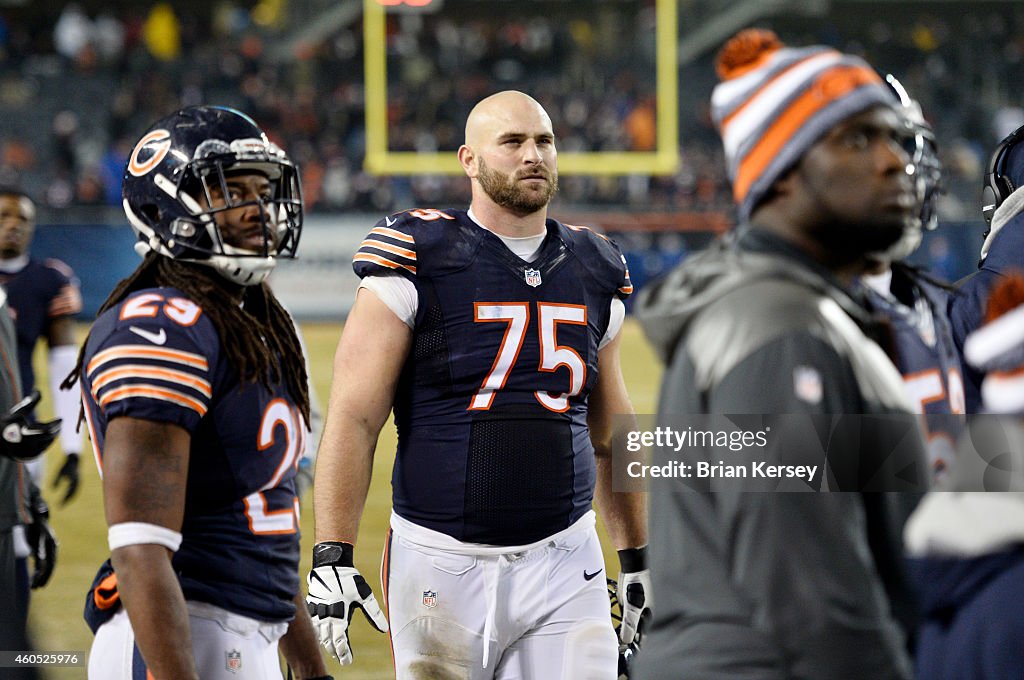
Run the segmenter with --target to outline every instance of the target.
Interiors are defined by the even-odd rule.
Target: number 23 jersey
[[[293,599],[298,590],[299,532],[294,477],[304,434],[300,414],[283,384],[270,390],[258,383],[240,384],[238,368],[229,362],[212,321],[184,293],[171,287],[140,290],[97,318],[87,343],[83,366],[83,392],[89,429],[101,471],[105,432],[110,420],[124,416],[178,425],[191,434],[182,544],[172,560],[186,599],[207,602],[236,613],[261,620],[289,620],[294,614]]]
[[[547,220],[545,238],[533,262],[525,261],[463,211],[415,210],[382,219],[364,240],[354,258],[354,269],[360,277],[399,273],[413,283],[418,297],[412,346],[400,377],[394,404],[399,444],[392,478],[394,511],[402,518],[465,542],[499,545],[526,545],[565,529],[591,508],[596,472],[587,424],[588,396],[597,380],[599,344],[608,326],[612,297],[625,298],[632,290],[623,256],[612,242],[590,230]]]

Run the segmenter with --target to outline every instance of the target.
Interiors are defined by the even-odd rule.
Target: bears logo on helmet
[[[139,237],[136,249],[141,255],[151,250],[165,256],[209,265],[232,282],[242,285],[257,285],[268,277],[279,257],[295,257],[303,221],[303,204],[298,170],[283,151],[273,143],[252,119],[235,109],[216,106],[192,106],[179,111],[153,124],[136,145],[126,167],[122,189],[123,205],[130,224]],[[226,245],[218,224],[217,213],[257,204],[263,223],[264,245],[259,251]],[[260,173],[271,182],[271,197],[245,202],[230,202],[227,178],[237,173]],[[226,203],[214,207],[213,195],[224,196]]]

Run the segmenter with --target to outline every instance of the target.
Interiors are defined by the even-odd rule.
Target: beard
[[[531,214],[546,207],[558,187],[557,173],[541,166],[534,170],[520,170],[513,174],[508,174],[489,168],[484,160],[480,157],[478,167],[479,172],[477,178],[485,193],[498,205],[519,215]],[[543,187],[539,189],[526,188],[520,184],[519,180],[533,174],[541,174],[546,181]]]
[[[817,180],[804,174],[804,181],[810,197],[814,202],[821,217],[819,224],[812,231],[813,237],[838,260],[856,260],[870,254],[884,253],[897,244],[913,229],[916,219],[909,211],[902,214],[897,212],[871,211],[866,214],[861,209],[861,217],[852,217],[847,209],[837,208],[830,200],[830,189],[823,188]],[[800,173],[806,173],[801,167]]]
[[[837,254],[842,253],[848,254],[853,259],[867,254],[884,253],[897,244],[908,230],[908,223],[899,221],[879,221],[871,223],[849,221],[837,219],[823,225],[816,232],[817,239],[830,251]]]

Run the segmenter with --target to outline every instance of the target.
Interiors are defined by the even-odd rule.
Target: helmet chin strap
[[[140,238],[134,246],[135,252],[144,257],[150,250],[169,258],[209,266],[229,281],[241,286],[258,285],[266,280],[276,265],[276,255],[262,257],[251,255],[252,251],[233,247],[226,244],[223,246],[224,254],[214,255],[204,259],[177,257],[171,252],[165,243],[131,208],[127,200],[123,200],[123,206],[129,222]]]
[[[214,255],[207,259],[192,261],[213,267],[219,274],[233,283],[243,286],[259,285],[267,279],[276,265],[276,256],[260,257],[235,257],[228,255]]]

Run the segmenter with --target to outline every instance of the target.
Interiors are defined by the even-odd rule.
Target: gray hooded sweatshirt
[[[650,553],[655,607],[653,622],[637,660],[635,678],[674,680],[881,680],[910,678],[911,670],[901,630],[892,616],[867,538],[864,495],[826,490],[837,486],[826,482],[819,493],[729,491],[701,492],[664,487],[652,480],[650,499]],[[642,291],[635,312],[666,368],[658,411],[659,422],[678,414],[910,414],[900,376],[881,348],[861,330],[871,319],[828,271],[786,242],[765,232],[747,231],[686,261],[666,278]],[[898,445],[886,437],[913,440],[921,434],[914,430],[817,431],[819,436],[842,440],[847,450],[873,457]],[[925,473],[923,443],[916,441],[908,446]]]

